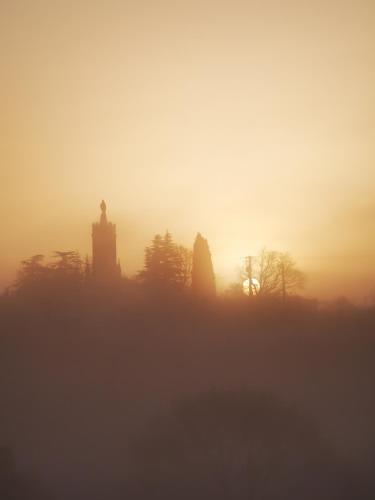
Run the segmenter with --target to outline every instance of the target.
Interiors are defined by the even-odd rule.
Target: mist
[[[3,288],[13,281],[19,261],[33,254],[51,252],[56,249],[74,249],[89,255],[89,227],[96,214],[98,199],[109,200],[111,216],[118,226],[119,250],[125,273],[132,276],[142,267],[143,249],[155,233],[169,229],[182,244],[191,247],[197,230],[206,234],[211,242],[217,274],[226,286],[233,281],[241,258],[265,246],[292,253],[310,275],[306,294],[330,298],[343,294],[361,302],[372,291],[374,242],[373,164],[374,156],[374,68],[372,62],[374,7],[372,2],[292,2],[199,2],[83,2],[66,3],[37,1],[32,3],[3,1],[1,5],[1,170],[2,246],[0,256],[0,281]]]

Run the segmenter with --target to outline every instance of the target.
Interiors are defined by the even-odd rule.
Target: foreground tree
[[[192,289],[195,294],[206,296],[214,296],[216,293],[215,277],[212,262],[211,255],[207,240],[198,232],[194,245],[193,252],[192,277]]]

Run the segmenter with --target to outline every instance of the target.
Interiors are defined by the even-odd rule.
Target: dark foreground
[[[206,304],[171,296],[157,299],[151,294],[127,297],[87,295],[71,301],[43,304],[38,301],[2,297],[0,312],[0,496],[1,500],[87,500],[154,499],[343,500],[375,498],[374,468],[375,464],[375,310],[359,311],[345,304],[324,312],[311,304],[300,302],[287,305],[224,300]]]

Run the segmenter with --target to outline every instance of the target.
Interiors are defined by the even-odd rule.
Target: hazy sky
[[[262,246],[291,252],[309,276],[307,294],[364,296],[375,288],[375,8],[374,0],[177,1],[0,0],[0,206],[1,212],[0,285],[10,283],[20,260],[34,254],[74,248],[90,255],[91,222],[98,218],[101,198],[107,201],[109,218],[118,225],[118,252],[125,272],[132,276],[142,265],[144,247],[154,234],[169,229],[180,243],[191,246],[198,230],[209,240],[219,281],[233,281],[242,256],[256,253]]]

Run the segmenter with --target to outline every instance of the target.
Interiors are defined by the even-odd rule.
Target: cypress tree
[[[216,293],[215,279],[211,256],[207,240],[199,233],[198,233],[195,240],[193,251],[192,280],[192,289],[195,294],[212,298]]]

